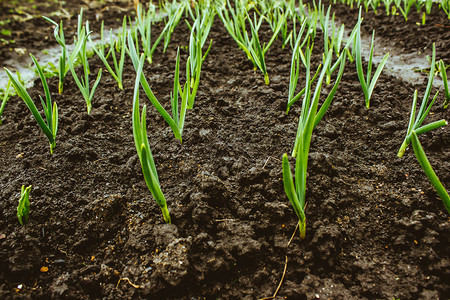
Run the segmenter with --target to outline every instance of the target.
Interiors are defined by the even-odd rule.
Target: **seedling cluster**
[[[381,4],[383,4],[385,8],[386,15],[392,15],[401,14],[406,22],[408,19],[408,17],[411,10],[414,7],[418,13],[422,13],[422,24],[424,24],[426,19],[426,15],[430,15],[433,4],[438,6],[439,9],[443,10],[450,20],[450,0],[432,1],[434,0],[333,0],[333,4],[339,2],[347,5],[353,8],[354,6],[359,7],[364,6],[366,12],[371,8],[377,14]]]
[[[376,83],[390,55],[386,54],[372,75],[372,63],[375,32],[373,32],[366,74],[364,72],[361,45],[361,8],[377,10],[381,1],[360,1],[346,0],[340,1],[352,6],[356,3],[360,8],[358,22],[346,39],[344,25],[337,27],[334,22],[335,16],[330,14],[331,7],[327,8],[320,2],[312,7],[296,1],[261,1],[235,0],[233,4],[229,0],[192,2],[187,0],[180,0],[158,6],[150,5],[147,11],[138,5],[135,20],[125,17],[122,23],[121,33],[115,39],[110,31],[110,42],[105,44],[102,24],[99,44],[94,45],[88,22],[84,23],[81,10],[79,17],[74,50],[69,54],[64,35],[62,21],[58,23],[47,18],[55,27],[54,36],[61,48],[58,72],[59,79],[58,92],[63,94],[66,77],[69,69],[86,103],[87,113],[91,112],[95,91],[102,77],[102,68],[91,86],[89,77],[92,72],[89,66],[87,46],[88,42],[122,91],[124,84],[122,77],[125,60],[130,58],[136,73],[131,124],[137,153],[140,161],[145,182],[160,208],[165,222],[171,223],[167,202],[162,190],[149,142],[146,121],[147,104],[141,111],[139,105],[139,89],[142,88],[151,104],[162,117],[181,143],[187,115],[194,105],[197,92],[201,85],[202,66],[213,44],[212,39],[207,45],[208,37],[216,15],[238,46],[252,63],[255,70],[259,69],[263,74],[265,84],[270,85],[269,72],[265,58],[276,39],[281,39],[283,49],[289,43],[292,55],[288,89],[287,94],[286,114],[301,99],[301,111],[298,117],[298,127],[291,155],[295,160],[295,171],[292,175],[288,154],[283,154],[281,166],[285,192],[299,220],[300,237],[304,238],[306,234],[306,194],[309,153],[313,130],[322,119],[334,98],[349,62],[354,63],[361,86],[366,108],[370,107],[370,101],[374,94]],[[183,17],[191,33],[187,50],[185,81],[181,83],[180,69],[181,61],[180,48],[176,55],[173,88],[170,97],[170,114],[155,95],[144,73],[144,66],[153,62],[153,56],[160,42],[163,52],[168,48],[172,34]],[[415,92],[407,134],[397,156],[401,157],[411,142],[418,160],[450,213],[450,202],[448,194],[431,167],[417,136],[445,125],[447,121],[443,120],[421,125],[429,113],[437,97],[428,102],[435,73],[435,52],[434,47],[428,86],[416,118],[417,91]],[[50,143],[50,153],[54,152],[58,121],[58,105],[51,101],[50,92],[42,69],[32,54],[31,56],[43,84],[46,101],[41,99],[45,121],[20,80],[6,68],[10,81],[7,90],[12,86],[27,105]],[[383,0],[388,15],[398,9],[406,19],[413,4],[418,9],[425,8],[428,14],[432,5],[431,1],[401,0]],[[318,28],[323,32],[322,64],[315,67],[310,63]],[[151,41],[152,25],[158,16],[165,16],[163,21],[165,25],[155,41]],[[447,98],[444,106],[448,105],[449,98],[445,64],[441,60],[439,64]],[[272,33],[268,41],[261,41],[260,30],[264,23],[271,27]],[[438,5],[449,15],[449,1],[445,0]],[[331,87],[324,101],[320,101],[324,85]],[[7,91],[0,107],[0,117],[9,96]],[[299,74],[305,74],[306,79],[303,86],[299,87]],[[18,219],[22,222],[27,218],[24,211]],[[27,190],[22,189],[23,198],[27,198]],[[27,204],[21,204],[21,211],[27,208]]]

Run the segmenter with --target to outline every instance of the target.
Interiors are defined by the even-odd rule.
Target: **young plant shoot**
[[[309,23],[308,29],[308,33],[311,38],[312,41],[314,41],[317,33],[317,24],[319,20],[319,15],[322,13],[317,8],[314,2],[313,1],[314,7],[314,9],[313,9],[309,7],[308,10],[307,19],[308,17],[308,25]]]
[[[415,1],[413,0],[394,0],[395,6],[399,9],[405,20],[406,22],[408,19],[408,15],[412,6],[413,5]],[[403,2],[403,6],[402,8],[401,2]]]
[[[281,32],[282,45],[282,49],[284,49],[287,44],[289,43],[291,38],[292,38],[293,32],[288,30],[288,12],[284,12],[282,8],[280,7],[279,7],[275,9],[273,26],[272,24],[271,26],[273,31],[275,32],[279,26],[280,22],[281,24],[281,28],[280,32]]]
[[[141,40],[144,53],[146,56],[149,63],[152,63],[152,56],[159,42],[162,38],[164,34],[161,34],[152,47],[151,40],[151,30],[152,20],[155,16],[155,6],[151,3],[148,10],[146,14],[142,10],[142,6],[138,3],[137,8],[136,15],[136,20],[135,24],[137,30],[136,35],[139,33],[141,37]],[[139,47],[137,42],[136,47]]]
[[[303,40],[302,44],[300,44],[301,37],[305,28],[306,24],[306,19],[305,19],[299,32],[298,37],[293,39],[296,41],[291,62],[291,67],[289,87],[289,94],[286,113],[288,113],[291,106],[303,96],[306,90],[305,86],[299,93],[295,94],[296,89],[298,81],[299,72],[300,66],[300,58],[305,66],[309,71],[311,66],[307,65],[311,58],[306,58],[302,50],[303,45],[308,39],[307,49],[308,47],[307,55],[310,55],[312,53],[313,45],[310,46],[310,37],[308,33]],[[346,43],[345,47],[340,52],[336,52],[336,48],[328,48],[328,52],[334,49],[335,53],[338,58],[334,64],[330,64],[326,72],[326,78],[331,81],[331,74],[334,73],[338,66],[341,64],[341,55],[351,55],[349,51],[350,44],[354,39],[357,29],[357,24],[351,33],[349,38]],[[320,72],[320,66],[311,80],[313,83]],[[327,57],[323,54],[323,62],[325,62]],[[344,60],[347,58],[342,58]]]
[[[307,45],[306,58],[304,55],[299,44],[301,40],[298,38],[295,46],[291,62],[291,67],[289,87],[289,94],[286,113],[288,113],[292,105],[296,102],[303,96],[305,92],[307,87],[302,88],[295,96],[296,86],[297,88],[300,66],[300,59],[302,60],[306,68],[308,73],[310,69],[309,61],[310,63],[310,56],[314,45],[309,46],[309,40]],[[320,66],[312,79],[313,83],[320,72],[321,67]],[[299,34],[303,31],[301,30]]]
[[[247,47],[250,52],[253,59],[254,64],[261,70],[264,76],[264,80],[266,85],[270,84],[269,78],[265,61],[265,55],[270,47],[277,37],[284,23],[280,22],[279,23],[273,32],[272,37],[267,44],[261,45],[258,32],[262,22],[263,18],[262,16],[257,22],[256,13],[254,13],[254,19],[253,23],[247,12],[246,11],[248,21],[250,25],[252,39],[251,37],[250,43],[247,36]]]
[[[444,92],[445,94],[445,98],[443,106],[444,109],[447,109],[448,106],[450,101],[450,93],[448,85],[448,81],[447,77],[446,70],[448,67],[449,66],[446,67],[444,62],[442,61],[444,60],[440,60],[439,65],[440,74],[443,81]],[[1,112],[0,110],[0,114],[1,116]]]
[[[29,219],[30,204],[29,199],[29,195],[32,187],[31,185],[25,188],[25,187],[26,186],[22,185],[20,195],[19,203],[17,209],[17,216],[19,221],[22,226],[27,224]]]
[[[217,4],[215,8],[218,15],[228,32],[237,43],[240,48],[246,53],[249,60],[253,61],[252,57],[247,47],[246,38],[248,39],[248,35],[246,30],[245,21],[245,10],[243,6],[238,4],[238,0],[235,0],[235,10],[230,4],[229,0],[227,0],[227,3],[222,5]]]
[[[141,165],[145,181],[152,195],[161,209],[165,223],[171,223],[170,215],[167,206],[166,200],[160,186],[159,179],[147,136],[146,121],[146,105],[144,105],[141,116],[140,117],[139,96],[140,80],[144,63],[144,54],[142,54],[138,68],[134,91],[133,103],[132,120],[133,134],[136,148]]]
[[[370,51],[368,64],[368,68],[366,78],[364,78],[362,63],[361,38],[361,9],[360,7],[358,26],[356,37],[355,49],[356,51],[356,64],[357,74],[362,87],[365,99],[366,108],[368,109],[370,106],[370,100],[377,81],[388,59],[389,53],[387,53],[381,61],[372,78],[372,61],[373,55],[374,41],[375,31],[373,31]]]
[[[198,20],[196,24],[191,27],[189,23],[187,22],[189,28],[192,33],[193,28],[196,32],[196,37],[201,41],[201,47],[205,47],[204,46],[208,37],[214,21],[215,15],[215,10],[209,6],[204,7],[196,3],[195,8],[196,14],[191,16],[194,22]],[[212,40],[211,39],[209,48],[211,47]]]
[[[307,46],[306,51],[307,64],[306,81],[306,90],[302,105],[301,114],[299,118],[299,123],[292,156],[296,157],[295,172],[295,180],[293,179],[287,154],[283,155],[282,163],[284,188],[287,196],[291,203],[299,219],[300,238],[305,238],[306,224],[305,210],[306,200],[306,188],[307,166],[311,139],[313,130],[321,120],[329,106],[336,92],[343,75],[346,60],[344,55],[340,55],[339,61],[340,67],[336,81],[330,93],[318,111],[318,107],[321,90],[327,68],[331,64],[332,54],[331,49],[327,54],[324,67],[323,66],[313,95],[312,92],[312,81],[310,77],[310,50]]]
[[[184,122],[189,98],[190,97],[188,81],[186,82],[184,90],[180,87],[179,80],[179,50],[177,56],[173,91],[171,97],[172,116],[170,116],[154,95],[142,71],[140,73],[140,82],[148,98],[153,105],[170,126],[176,138],[182,141],[182,134],[184,126]],[[140,60],[132,38],[131,33],[128,33],[128,50],[134,66],[137,73],[140,63],[144,64]],[[178,94],[181,94],[182,101],[181,102],[181,110],[179,107],[178,98]],[[189,68],[189,60],[187,63],[187,68]],[[187,70],[187,74],[190,74],[189,70]],[[141,56],[141,60],[143,60],[143,56]]]
[[[171,4],[166,6],[167,10],[168,18],[168,20],[166,24],[167,29],[168,30],[164,29],[164,45],[163,52],[164,54],[167,49],[170,41],[175,28],[178,24],[181,19],[182,16],[185,8],[185,5],[181,3],[181,4],[175,1]]]
[[[346,50],[347,56],[350,62],[352,63],[355,61],[356,53],[356,36],[358,31],[358,27],[359,27],[362,21],[362,19],[359,19],[358,22],[353,29],[347,41],[344,49]],[[351,50],[349,49],[351,44],[353,44],[353,46]]]
[[[8,100],[10,96],[11,82],[11,80],[8,80],[8,83],[5,92],[3,96],[2,102],[0,108],[0,125],[2,124],[2,120],[1,118],[5,107]]]
[[[58,127],[58,110],[56,102],[51,103],[51,98],[48,86],[44,75],[42,69],[37,61],[31,53],[30,55],[36,67],[42,83],[44,90],[46,99],[45,103],[41,96],[39,96],[40,98],[46,120],[42,118],[36,106],[28,93],[25,88],[19,80],[6,68],[5,69],[17,93],[23,100],[33,115],[38,124],[48,139],[50,144],[50,152],[52,155],[56,144],[56,135]]]
[[[103,21],[101,27],[101,41],[99,46],[97,48],[94,44],[89,34],[88,37],[91,44],[92,48],[97,55],[102,61],[109,72],[113,77],[117,81],[119,89],[123,90],[122,76],[125,58],[126,38],[126,17],[124,17],[122,27],[122,33],[118,40],[113,39],[112,30],[111,28],[110,33],[110,42],[109,51],[105,56],[105,46],[103,36]],[[113,60],[113,67],[109,64],[107,59],[110,55]],[[120,57],[117,61],[115,50],[119,51]],[[90,23],[86,22],[86,31],[89,32],[89,24]]]
[[[445,120],[441,120],[430,123],[426,125],[422,126],[424,120],[430,111],[432,106],[437,98],[438,93],[437,91],[435,95],[427,107],[430,95],[433,81],[434,77],[435,63],[435,46],[433,43],[433,51],[431,67],[429,78],[427,86],[417,117],[415,116],[417,101],[417,90],[415,90],[411,111],[409,123],[407,130],[406,136],[397,154],[398,157],[402,157],[404,154],[411,141],[411,134],[413,131],[418,135],[443,126],[447,125],[447,122]]]
[[[67,73],[69,70],[69,66],[67,60],[67,51],[64,34],[63,29],[63,23],[61,20],[60,25],[52,20],[44,16],[42,17],[54,25],[55,25],[54,34],[56,41],[60,44],[61,48],[61,54],[59,60],[58,76],[59,78],[58,91],[60,95],[63,91],[63,88],[65,77]]]
[[[141,38],[142,45],[143,51],[146,56],[148,62],[152,64],[152,57],[155,50],[157,46],[164,37],[166,37],[166,33],[170,30],[174,20],[167,22],[164,28],[156,40],[152,44],[151,35],[151,28],[153,20],[156,18],[155,7],[152,3],[150,5],[146,15],[142,10],[141,4],[137,6],[136,29],[136,48],[139,48],[137,36],[139,34]]]
[[[204,14],[202,19],[197,6],[196,5],[197,17],[192,26],[187,22],[186,22],[191,32],[189,44],[189,56],[186,67],[186,80],[189,86],[185,86],[184,91],[179,93],[183,96],[183,92],[187,92],[188,102],[188,108],[192,110],[193,105],[200,81],[201,67],[209,52],[212,44],[212,39],[204,55],[202,53],[202,48],[212,25],[213,17],[206,19],[206,14]]]
[[[447,15],[449,20],[450,20],[450,0],[441,0],[439,4],[442,9]]]
[[[293,32],[288,30],[288,16],[292,14],[287,7],[286,9],[286,13],[282,5],[282,2],[274,2],[274,6],[268,11],[265,17],[269,24],[273,32],[279,31],[281,33],[282,49],[289,43],[292,36]]]
[[[226,6],[220,7],[216,7],[216,10],[219,16],[229,33],[238,44],[239,47],[246,53],[248,58],[253,63],[255,71],[258,67],[262,72],[264,76],[264,80],[266,85],[270,84],[269,78],[265,62],[265,55],[270,47],[277,37],[283,25],[283,22],[279,22],[278,26],[274,31],[272,36],[268,43],[262,46],[259,39],[258,32],[264,18],[262,15],[258,21],[255,12],[253,22],[248,14],[247,10],[236,0],[235,4],[235,8],[233,8],[228,0],[227,0],[228,10]],[[251,37],[250,39],[246,28],[246,23],[247,19],[251,30]],[[228,11],[231,13],[232,17],[230,18]]]
[[[331,5],[330,5],[325,16],[320,14],[320,22],[324,37],[324,47],[323,62],[325,62],[325,54],[330,50],[334,51],[335,55],[339,57],[341,50],[341,44],[343,39],[344,29],[344,24],[341,25],[339,31],[336,28],[334,20],[334,13],[330,23],[330,13]],[[326,83],[328,86],[331,82],[331,75],[335,70],[339,64],[335,64],[332,66],[331,64],[326,71]],[[332,28],[331,37],[329,37],[329,24]],[[324,6],[322,6],[322,11],[324,11]]]
[[[433,169],[427,157],[419,140],[415,131],[413,130],[411,133],[411,141],[415,155],[421,166],[424,171],[435,189],[442,200],[446,208],[448,213],[450,214],[450,198],[448,193],[440,181]]]
[[[391,6],[393,2],[393,0],[382,0],[385,7],[386,15],[388,16],[390,15],[391,7]]]
[[[90,89],[90,85],[89,78],[90,71],[87,56],[87,52],[86,45],[88,37],[91,32],[87,33],[85,27],[83,26],[78,31],[77,41],[74,49],[69,58],[69,67],[71,71],[73,77],[82,94],[87,106],[87,113],[90,114],[92,106],[92,101],[94,93],[101,78],[102,70],[103,69],[99,69],[96,80],[93,85],[92,89]],[[74,68],[74,63],[77,58],[80,59],[83,73],[84,73],[84,79],[82,75],[79,79]]]

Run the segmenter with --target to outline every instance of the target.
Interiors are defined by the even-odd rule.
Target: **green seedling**
[[[83,25],[78,31],[77,41],[74,49],[69,58],[69,67],[76,84],[80,90],[86,103],[87,107],[87,113],[90,114],[92,107],[92,101],[94,93],[96,89],[101,78],[102,70],[103,69],[99,69],[96,80],[90,90],[89,73],[90,75],[89,65],[87,57],[86,45],[88,37],[90,33],[86,33],[86,29]],[[84,76],[78,78],[74,67],[74,63],[77,58],[80,60]]]
[[[361,18],[361,10],[360,8],[358,27],[356,35],[356,41],[355,45],[356,55],[356,64],[357,74],[362,87],[365,99],[366,108],[370,108],[370,100],[377,81],[387,61],[389,54],[388,52],[381,61],[372,78],[372,61],[373,55],[374,41],[375,31],[373,31],[370,51],[366,79],[364,76],[362,64],[361,41],[361,28],[360,24]]]
[[[439,0],[439,5],[442,10],[447,14],[449,21],[450,19],[450,0],[441,0],[440,2]]]
[[[335,55],[338,57],[341,51],[341,46],[343,38],[344,30],[344,24],[341,25],[339,30],[337,30],[335,24],[334,20],[335,16],[333,15],[330,24],[330,16],[331,4],[328,8],[326,15],[320,15],[320,22],[323,33],[324,39],[324,47],[323,62],[325,62],[325,54],[330,50],[334,51]],[[331,75],[334,71],[333,67],[337,68],[337,64],[332,65],[334,66],[330,65],[326,72],[326,83],[328,86],[331,82]],[[329,27],[331,23],[332,30],[331,33],[331,37],[329,37]],[[324,11],[324,6],[322,6],[322,11]]]
[[[308,71],[310,70],[310,55],[312,51],[314,45],[309,46],[309,40],[308,42],[306,54],[307,56],[305,57],[300,46],[300,40],[302,39],[298,38],[295,46],[291,62],[291,67],[289,87],[289,93],[287,106],[286,113],[288,113],[292,105],[300,99],[305,93],[307,87],[306,86],[302,89],[295,96],[296,89],[298,82],[299,73],[300,67],[300,58]],[[320,72],[321,67],[319,67],[312,79],[313,83]],[[302,30],[298,33],[301,34]]]
[[[212,46],[212,40],[211,40],[208,48],[204,54],[202,54],[202,48],[206,42],[209,33],[213,23],[214,18],[213,11],[207,7],[201,10],[200,10],[198,5],[195,6],[196,14],[192,27],[186,20],[186,23],[191,33],[188,47],[189,55],[188,61],[186,67],[186,76],[189,86],[184,89],[189,98],[188,103],[188,108],[192,109],[199,84],[202,65]],[[183,91],[179,93],[183,96]]]
[[[36,106],[23,85],[6,67],[5,69],[17,93],[23,100],[32,113],[34,117],[38,124],[41,128],[48,139],[50,144],[50,152],[52,155],[56,144],[56,135],[58,127],[58,110],[56,102],[51,103],[51,98],[48,86],[44,75],[42,69],[37,61],[31,53],[30,55],[37,69],[44,89],[46,99],[45,103],[41,96],[39,96],[42,104],[46,121],[42,118]]]
[[[8,100],[10,96],[11,82],[11,80],[8,80],[8,82],[5,93],[4,93],[2,101],[0,108],[0,125],[2,124],[2,120],[1,118],[5,107]]]
[[[432,6],[433,4],[433,0],[425,0],[425,8],[426,14],[430,14],[431,12]]]
[[[271,17],[265,17],[269,24],[273,32],[276,32],[278,29],[281,34],[282,45],[282,49],[286,48],[285,47],[290,41],[292,37],[293,32],[288,30],[288,15],[290,14],[287,10],[286,13],[281,5],[278,5],[274,7],[274,8],[270,10],[271,14]]]
[[[168,5],[166,5],[168,17],[168,19],[166,23],[167,30],[164,30],[164,44],[163,52],[164,54],[167,49],[169,44],[173,33],[175,28],[178,24],[181,19],[182,16],[185,9],[185,5],[183,4],[178,3],[174,0],[172,4]]]
[[[20,195],[19,203],[17,209],[17,216],[19,221],[22,226],[27,224],[29,220],[29,214],[30,208],[29,195],[32,187],[31,185],[26,188],[24,187],[26,186],[22,185]]]
[[[301,7],[298,12],[295,7],[296,6],[289,8],[292,13],[292,22],[293,28],[292,35],[290,41],[291,49],[294,50],[296,44],[298,39],[301,38],[303,39],[300,48],[304,48],[303,47],[309,39],[313,42],[316,35],[317,24],[319,17],[318,10],[308,10],[308,12],[304,9],[301,0],[300,3]],[[297,21],[302,24],[298,34],[296,34],[297,30]],[[303,37],[303,31],[305,30],[304,26],[306,26],[305,36]],[[304,57],[302,57],[303,64],[305,65]],[[293,3],[289,5],[294,5]]]
[[[411,8],[412,6],[416,1],[417,0],[394,0],[395,5],[397,9],[399,9],[405,20],[406,21],[408,20],[408,16]],[[401,4],[403,1],[403,7]]]
[[[367,1],[370,5],[375,14],[377,14],[377,10],[381,3],[381,0],[371,0]]]
[[[184,122],[190,93],[188,93],[189,85],[189,78],[185,85],[184,91],[180,86],[179,81],[179,52],[178,50],[175,72],[174,85],[171,100],[172,116],[166,111],[155,96],[148,83],[142,71],[140,73],[140,82],[148,98],[153,105],[170,126],[176,138],[182,141],[182,134],[184,126]],[[130,32],[129,32],[128,37],[128,51],[133,63],[134,67],[137,72],[141,63]],[[178,102],[178,94],[182,95],[181,109]],[[187,68],[189,68],[189,60],[187,63]],[[190,74],[189,69],[188,69],[186,74]],[[144,56],[140,56],[142,61]]]
[[[194,29],[191,32],[189,47],[189,55],[186,66],[186,80],[187,86],[185,86],[184,91],[179,91],[182,96],[185,92],[188,99],[188,108],[192,110],[200,80],[201,70],[202,65],[212,45],[212,40],[204,55],[202,57],[202,50],[201,41],[196,35]]]
[[[310,67],[307,62],[311,60],[305,56],[302,50],[302,46],[305,42],[305,40],[300,44],[301,37],[306,27],[306,19],[302,22],[302,26],[296,39],[296,41],[291,62],[291,68],[289,86],[289,94],[287,108],[286,113],[288,113],[292,105],[300,99],[304,94],[306,90],[306,86],[302,89],[296,95],[295,93],[298,81],[300,66],[300,58],[307,70],[310,70]],[[350,59],[351,55],[349,48],[356,34],[356,30],[359,23],[358,23],[353,30],[348,39],[345,46],[340,53],[335,52],[338,59],[334,64],[330,64],[326,72],[327,80],[331,80],[331,74],[334,73],[338,66],[341,64],[341,53],[347,54]],[[306,38],[308,38],[307,53],[312,53],[313,45],[309,45],[310,41],[310,37],[307,32]],[[320,71],[319,67],[312,79],[312,82],[314,82]],[[331,51],[336,51],[336,48],[330,48],[327,53]],[[323,54],[323,61],[324,63],[327,57]],[[343,59],[346,60],[345,56]]]
[[[133,104],[132,120],[133,134],[136,148],[141,164],[143,175],[148,188],[161,209],[165,223],[171,223],[170,215],[167,207],[167,203],[163,193],[162,193],[156,168],[149,144],[146,126],[146,104],[143,108],[141,117],[140,118],[139,98],[140,79],[142,75],[142,70],[144,63],[144,53],[141,57],[139,65],[137,70],[137,74],[134,91]]]
[[[237,0],[235,2],[235,8],[233,8],[228,0],[227,1],[228,7],[223,6],[221,7],[217,6],[216,9],[218,15],[229,33],[238,44],[239,47],[246,53],[248,58],[253,64],[255,71],[258,67],[262,72],[264,76],[264,80],[266,85],[270,83],[265,61],[265,55],[277,37],[283,25],[283,22],[279,22],[278,27],[275,29],[271,38],[267,44],[261,45],[259,38],[258,32],[263,20],[266,18],[262,16],[258,20],[255,12],[253,22],[247,11]],[[248,22],[251,32],[251,38],[250,38],[246,28]],[[230,17],[228,12],[230,12],[232,16]]]
[[[307,67],[306,78],[306,90],[302,105],[301,113],[293,151],[291,156],[296,157],[295,172],[295,182],[292,175],[287,154],[283,155],[282,163],[284,188],[287,196],[290,201],[299,220],[300,237],[305,239],[306,223],[305,209],[306,203],[306,186],[308,158],[312,134],[313,130],[323,117],[331,102],[336,92],[344,72],[346,59],[344,54],[339,57],[340,67],[336,81],[329,95],[318,110],[320,94],[322,86],[328,65],[331,64],[332,54],[331,49],[327,54],[324,67],[321,72],[313,94],[312,93],[312,82],[309,67]],[[310,50],[307,46],[306,51],[307,65],[310,66]]]
[[[264,76],[264,80],[266,85],[270,84],[267,68],[265,61],[265,55],[272,44],[275,40],[279,33],[283,24],[282,22],[279,22],[276,29],[274,30],[273,35],[271,39],[267,45],[261,45],[258,32],[261,25],[263,19],[262,17],[257,21],[256,13],[254,13],[254,18],[253,22],[246,11],[248,21],[250,25],[252,39],[251,37],[250,43],[247,36],[247,47],[253,59],[253,63],[261,70]]]
[[[352,63],[355,61],[356,53],[356,37],[358,30],[359,27],[362,21],[362,19],[359,19],[358,22],[353,29],[348,39],[344,48],[348,58],[351,63]],[[350,50],[350,46],[353,45],[351,52]]]
[[[123,90],[122,76],[125,58],[126,38],[126,17],[124,17],[122,27],[122,34],[118,40],[113,39],[112,30],[111,28],[110,33],[110,40],[109,51],[105,56],[105,46],[103,36],[103,28],[104,22],[102,22],[101,29],[101,41],[99,46],[97,48],[94,44],[89,34],[88,38],[92,46],[93,50],[102,61],[110,74],[111,74],[118,84],[119,89]],[[113,67],[109,64],[107,59],[110,55],[113,60]],[[86,22],[86,31],[89,32],[89,24],[90,23]],[[118,60],[116,56],[116,49],[120,55]]]
[[[142,10],[142,6],[138,5],[137,10],[136,25],[135,38],[136,48],[139,48],[138,38],[138,34],[140,35],[142,44],[143,52],[146,56],[148,62],[152,64],[152,58],[153,54],[161,40],[165,37],[167,32],[171,29],[172,23],[174,20],[167,22],[164,28],[160,34],[157,38],[152,45],[151,32],[151,28],[153,20],[155,20],[156,16],[155,6],[151,3],[146,15]]]
[[[196,3],[195,6],[195,17],[192,11],[191,16],[195,24],[191,26],[187,21],[187,24],[190,31],[195,30],[195,37],[200,40],[202,48],[205,45],[211,29],[215,18],[216,11],[208,5],[204,7]]]
[[[67,61],[67,51],[64,34],[63,28],[63,24],[62,20],[59,24],[52,20],[44,16],[43,17],[44,19],[51,23],[55,26],[54,33],[55,38],[58,43],[60,44],[61,48],[61,54],[59,59],[58,78],[59,76],[58,92],[61,94],[63,91],[64,82],[65,78],[66,75],[69,70],[69,65]]]
[[[238,0],[235,0],[235,10],[230,4],[229,0],[227,0],[227,3],[223,5],[217,5],[215,6],[217,14],[222,21],[224,25],[228,32],[237,43],[240,48],[246,53],[250,61],[252,59],[246,45],[246,39],[243,37],[248,35],[247,34],[245,23],[245,10],[243,6],[238,3]]]
[[[443,81],[443,84],[445,96],[445,100],[443,106],[444,109],[447,109],[448,106],[450,101],[450,94],[448,85],[448,81],[447,77],[446,70],[450,65],[449,66],[445,66],[445,64],[442,59],[439,62],[439,69],[441,77]]]
[[[411,141],[415,155],[421,166],[424,171],[435,189],[442,200],[446,208],[448,213],[450,214],[450,198],[448,193],[437,176],[432,167],[425,153],[421,144],[415,131],[413,130],[411,133]]]
[[[427,104],[429,101],[434,75],[435,63],[435,46],[433,43],[433,51],[431,67],[429,78],[426,90],[418,113],[416,118],[415,114],[416,110],[418,93],[415,89],[414,96],[411,111],[409,123],[407,130],[406,136],[397,154],[398,157],[402,157],[404,154],[411,141],[411,134],[413,131],[418,135],[443,126],[447,125],[446,120],[441,120],[430,123],[422,126],[424,120],[430,111],[438,95],[438,91],[428,105]]]
[[[386,15],[390,16],[391,6],[394,1],[395,0],[383,0],[383,3],[385,7],[386,13]]]

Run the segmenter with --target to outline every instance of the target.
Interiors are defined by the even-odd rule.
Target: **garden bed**
[[[308,170],[306,239],[301,240],[295,230],[298,220],[285,194],[282,180],[281,157],[292,150],[300,111],[299,104],[294,105],[289,114],[285,114],[292,52],[289,46],[282,50],[279,39],[271,46],[266,58],[271,84],[266,87],[261,71],[253,71],[253,66],[216,16],[210,36],[213,40],[212,48],[203,65],[200,85],[194,108],[187,113],[182,145],[162,118],[149,104],[147,119],[148,136],[173,223],[165,225],[158,206],[145,185],[133,138],[131,116],[135,71],[128,58],[125,65],[123,91],[119,90],[114,79],[105,72],[95,93],[91,115],[87,115],[84,101],[71,76],[67,77],[63,95],[58,95],[58,77],[49,79],[50,90],[59,107],[59,128],[54,154],[50,155],[47,141],[23,101],[15,96],[8,101],[0,128],[0,245],[0,298],[50,298],[253,299],[273,296],[281,281],[276,297],[294,299],[394,299],[444,299],[450,292],[450,221],[442,203],[410,149],[402,159],[396,156],[406,132],[414,90],[418,88],[421,99],[427,82],[417,86],[382,73],[375,88],[370,109],[365,108],[364,98],[354,64],[347,63],[344,76],[331,106],[313,133]],[[186,61],[189,32],[185,22],[180,22],[165,53],[158,47],[151,65],[145,64],[144,72],[155,94],[167,108],[172,87],[177,47],[181,47],[182,70]],[[446,127],[421,135],[420,139],[433,167],[444,185],[450,188],[450,129]],[[30,223],[20,227],[15,214],[21,185],[32,185]],[[403,26],[398,36],[389,36],[390,44],[402,44],[405,30],[441,43],[439,33],[418,31],[412,26],[404,26],[402,17],[398,15],[391,26]],[[444,97],[441,92],[428,120],[449,119],[448,110],[441,109]],[[312,63],[315,69],[321,62],[322,39],[318,32]],[[36,100],[43,91],[38,79],[29,94]],[[93,75],[103,66],[96,56],[89,61]],[[363,22],[377,28],[376,17],[367,14]],[[438,58],[449,59],[448,52],[437,45]],[[263,40],[270,36],[270,28],[264,25]],[[414,47],[430,51],[428,42]],[[304,85],[305,75],[300,74],[299,84]],[[141,90],[141,102],[148,102]]]

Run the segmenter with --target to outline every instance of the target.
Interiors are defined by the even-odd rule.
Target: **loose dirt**
[[[353,64],[347,63],[345,74],[334,100],[324,118],[314,131],[308,169],[306,239],[301,240],[295,230],[297,218],[284,193],[281,170],[281,155],[292,150],[301,105],[297,104],[286,114],[291,49],[276,41],[266,56],[271,85],[265,86],[262,74],[254,69],[217,17],[210,35],[214,43],[203,67],[200,87],[193,110],[188,111],[182,145],[150,104],[147,119],[148,134],[163,191],[167,198],[173,224],[164,224],[160,211],[144,182],[132,135],[131,112],[135,75],[131,63],[127,60],[123,92],[106,72],[94,96],[92,113],[88,116],[81,94],[69,75],[62,95],[57,95],[57,77],[49,80],[52,98],[58,102],[60,122],[55,152],[50,156],[48,142],[22,100],[14,96],[7,104],[0,130],[0,265],[0,298],[55,298],[252,299],[272,297],[283,277],[277,299],[330,299],[444,299],[450,292],[450,221],[444,207],[410,149],[402,159],[395,156],[405,134],[415,88],[423,95],[425,84],[413,85],[382,74],[375,89],[370,109],[365,109],[363,94]],[[181,21],[165,54],[157,49],[153,64],[145,66],[144,72],[155,94],[168,110],[177,47],[181,47],[183,71],[189,37],[187,26]],[[419,137],[436,172],[445,186],[450,188],[450,131],[447,126]],[[30,224],[21,228],[15,214],[21,185],[32,185]],[[449,118],[448,110],[443,110],[441,93],[427,121]],[[318,33],[312,65],[316,68],[321,63],[322,41]],[[35,100],[42,91],[40,82],[29,92]],[[95,57],[90,63],[94,75],[102,63]],[[265,26],[262,39],[266,41],[270,33]],[[399,27],[404,21],[398,16],[393,22]],[[141,103],[149,103],[141,90]],[[325,86],[321,100],[332,87]],[[298,85],[303,85],[305,77],[301,73]],[[370,16],[363,21],[371,24]]]

